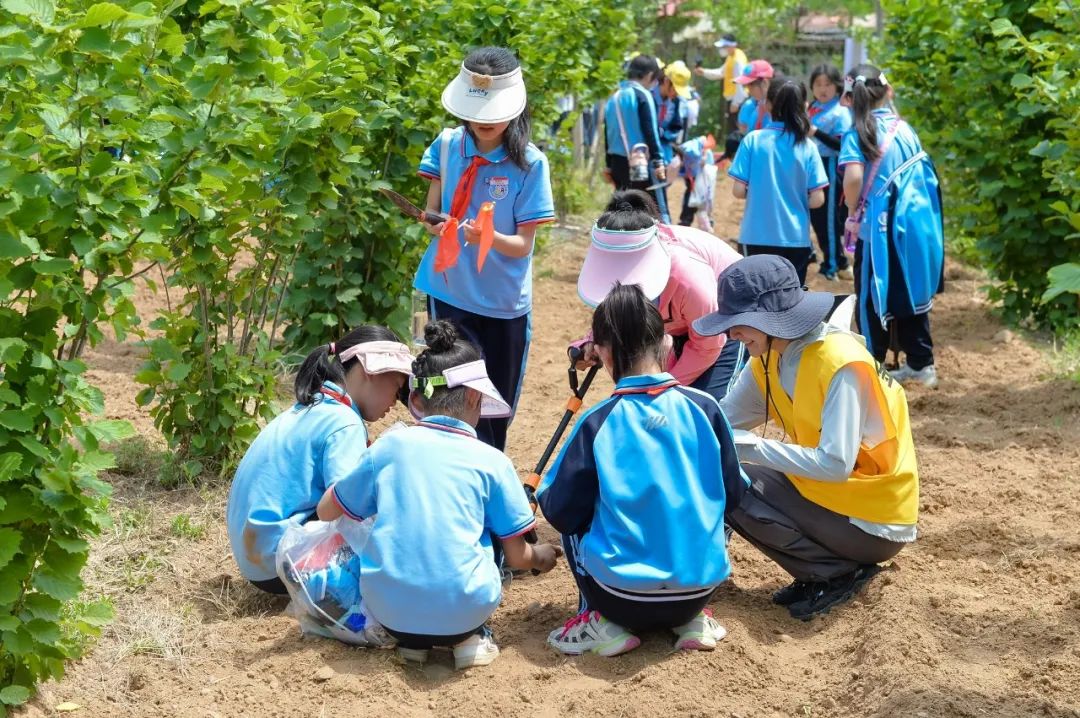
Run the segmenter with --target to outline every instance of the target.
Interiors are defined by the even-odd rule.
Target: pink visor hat
[[[659,240],[657,225],[645,229],[632,231],[619,231],[602,229],[595,225],[591,233],[591,242],[579,274],[578,285],[579,296],[585,303],[594,308],[600,304],[611,290],[616,282],[626,285],[637,284],[649,299],[653,300],[660,296],[668,282],[671,270],[671,258]]]
[[[505,418],[511,416],[512,410],[489,379],[484,360],[479,360],[448,368],[443,371],[441,376],[427,377],[410,377],[409,386],[412,391],[418,391],[429,399],[436,388],[443,386],[450,388],[464,386],[474,389],[482,395],[481,410],[481,418]],[[410,410],[417,419],[424,418],[416,414],[410,402]]]
[[[389,341],[376,341],[362,343],[352,346],[338,354],[339,360],[343,363],[355,357],[361,364],[367,374],[371,375],[394,372],[411,376],[413,357],[408,347],[401,343]]]

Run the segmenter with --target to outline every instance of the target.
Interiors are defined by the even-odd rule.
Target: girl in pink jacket
[[[578,285],[579,296],[594,309],[604,299],[616,282],[639,285],[659,309],[671,347],[665,367],[681,384],[705,391],[719,400],[725,395],[739,359],[739,343],[720,336],[705,337],[692,329],[692,321],[717,310],[717,279],[722,271],[742,257],[719,238],[694,228],[660,224],[658,208],[647,194],[634,189],[615,193],[592,231],[591,242],[579,276]],[[591,346],[591,336],[574,344],[585,348],[587,363],[597,361]]]

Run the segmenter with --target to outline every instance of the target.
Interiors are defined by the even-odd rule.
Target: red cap
[[[733,81],[743,85],[748,84],[760,79],[771,79],[774,75],[774,70],[770,63],[764,60],[755,60],[744,66],[742,74]]]

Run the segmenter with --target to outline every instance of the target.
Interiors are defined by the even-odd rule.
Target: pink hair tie
[[[328,351],[329,356],[334,356],[336,352],[336,349],[335,342],[330,342],[328,346],[329,346],[329,353]]]

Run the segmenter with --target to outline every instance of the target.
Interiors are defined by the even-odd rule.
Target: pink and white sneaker
[[[687,624],[671,629],[678,636],[675,646],[676,650],[701,650],[710,651],[715,649],[719,641],[726,637],[728,631],[714,619],[709,609],[705,609]]]
[[[619,626],[602,617],[598,611],[584,611],[566,622],[562,628],[558,628],[550,632],[547,643],[565,655],[580,655],[586,653],[593,653],[607,657],[618,655],[632,650],[640,645],[640,639]]]

